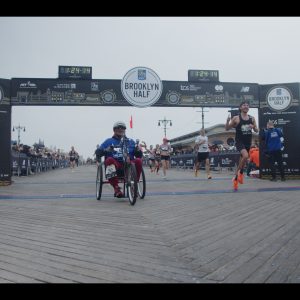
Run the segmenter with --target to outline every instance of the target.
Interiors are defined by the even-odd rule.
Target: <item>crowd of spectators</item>
[[[60,150],[60,149],[54,150],[50,148],[46,147],[41,143],[36,143],[32,146],[24,144],[18,144],[14,141],[11,148],[12,162],[12,173],[18,175],[29,175],[49,170],[49,169],[64,168],[68,167],[70,162],[69,159],[69,153]],[[82,163],[80,160],[80,164]]]
[[[66,152],[61,152],[59,148],[55,151],[44,146],[45,145],[39,144],[34,144],[33,146],[29,146],[25,144],[16,145],[18,144],[13,142],[12,147],[12,153],[15,154],[22,153],[26,155],[27,157],[38,158],[59,159],[68,159],[68,153]]]

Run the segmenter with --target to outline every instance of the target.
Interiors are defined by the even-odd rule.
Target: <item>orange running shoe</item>
[[[235,192],[236,191],[238,190],[238,181],[234,176],[232,180],[233,184],[233,188]]]
[[[243,184],[244,182],[244,174],[243,174],[239,172],[238,173],[238,178],[237,179],[240,184]]]

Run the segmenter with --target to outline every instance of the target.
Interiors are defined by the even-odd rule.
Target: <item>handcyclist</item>
[[[252,130],[258,133],[258,129],[255,118],[252,116],[248,115],[249,108],[249,104],[247,101],[243,101],[239,107],[239,114],[233,117],[232,119],[228,116],[225,126],[225,128],[227,131],[232,128],[236,128],[236,133],[235,138],[237,151],[241,152],[240,153],[240,158],[238,166],[236,170],[236,173],[232,180],[233,182],[233,189],[236,191],[238,188],[238,183],[243,184],[244,178],[243,170],[249,156],[249,152],[252,142]]]
[[[142,162],[141,157],[144,155],[140,149],[132,139],[126,137],[125,133],[126,127],[125,123],[121,121],[116,121],[113,126],[113,131],[114,133],[112,137],[105,140],[95,151],[98,160],[101,156],[105,156],[105,160],[104,162],[106,169],[106,176],[109,182],[114,189],[114,196],[120,198],[124,196],[118,184],[117,171],[119,170],[123,170],[123,164],[124,160],[123,155],[123,149],[125,142],[128,150],[127,163],[134,162],[136,167],[138,181],[142,170]]]

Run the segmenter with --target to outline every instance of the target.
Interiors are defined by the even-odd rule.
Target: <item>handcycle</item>
[[[145,197],[146,191],[146,185],[145,174],[143,168],[142,168],[139,181],[137,178],[137,174],[136,167],[134,162],[127,163],[128,151],[127,138],[121,138],[121,145],[123,161],[123,166],[122,170],[117,170],[117,175],[118,183],[123,183],[123,198],[128,197],[130,205],[134,205],[136,202],[138,196],[141,200]],[[102,156],[97,168],[96,187],[96,199],[101,200],[102,193],[102,189],[104,184],[109,184],[109,182],[105,175],[106,173],[106,168],[104,162],[104,156]],[[110,151],[114,150],[112,145]],[[137,139],[136,143],[137,145],[139,141]],[[108,152],[110,150],[105,150]]]

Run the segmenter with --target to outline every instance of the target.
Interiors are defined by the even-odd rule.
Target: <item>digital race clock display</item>
[[[92,67],[82,66],[59,66],[59,79],[92,79]]]
[[[217,70],[188,70],[188,81],[195,82],[219,82],[219,71]]]

